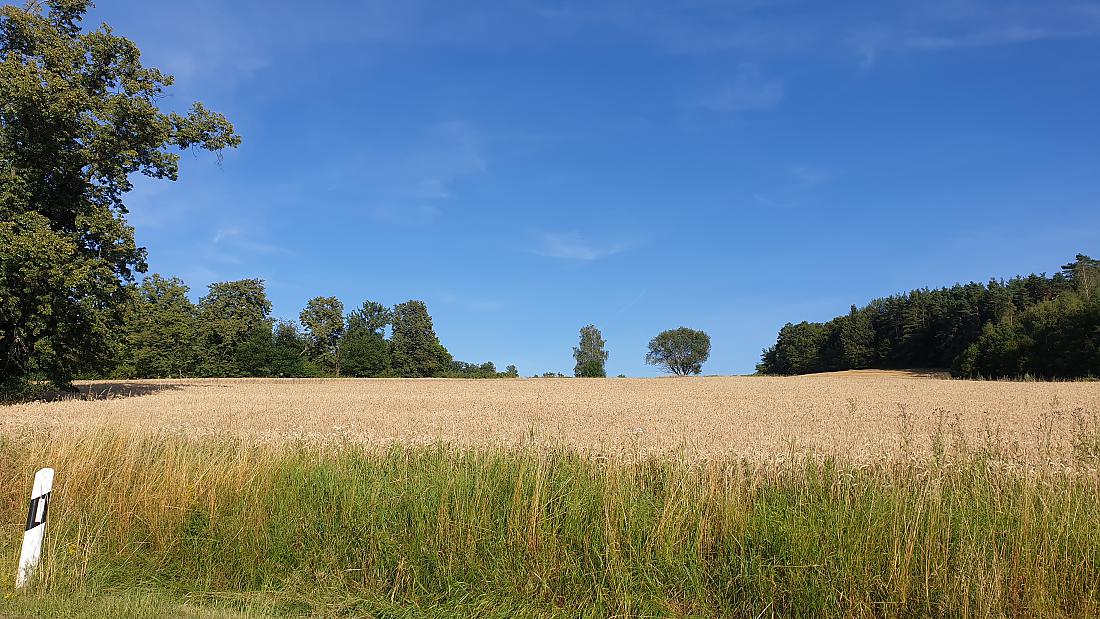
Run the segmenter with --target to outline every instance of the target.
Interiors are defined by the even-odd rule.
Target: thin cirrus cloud
[[[1023,26],[1012,26],[994,30],[974,32],[951,36],[935,35],[918,36],[909,41],[912,48],[926,50],[943,50],[959,48],[965,48],[988,47],[1044,40],[1051,38],[1061,38],[1069,35],[1065,33],[1053,32],[1049,29]]]
[[[779,180],[775,182],[773,187],[754,193],[752,197],[758,205],[769,208],[795,208],[804,205],[813,198],[816,189],[833,180],[841,174],[837,170],[814,164],[804,163],[796,163],[786,167],[779,176]]]
[[[585,262],[597,260],[618,254],[626,250],[626,245],[621,243],[599,244],[586,239],[577,233],[545,233],[540,237],[536,246],[530,251],[535,254],[546,257]]]
[[[847,36],[862,57],[862,68],[871,68],[884,53],[939,52],[1018,45],[1050,40],[1100,37],[1100,4],[1071,2],[1026,3],[996,2],[975,2],[954,5],[954,11],[945,7],[949,6],[915,8],[909,18],[901,23],[864,23],[856,26]]]
[[[732,114],[753,110],[767,109],[778,105],[786,96],[786,84],[782,78],[764,76],[757,67],[750,66],[742,66],[730,83],[723,88],[700,98],[696,103],[695,107],[715,113]]]
[[[239,227],[224,227],[216,230],[211,242],[212,246],[258,254],[294,254],[289,249],[276,244],[255,240],[243,229]]]

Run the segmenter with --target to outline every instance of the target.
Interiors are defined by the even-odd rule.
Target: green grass
[[[9,515],[0,538],[0,560],[14,573],[31,474],[44,463],[57,469],[46,556],[38,579],[28,591],[12,592],[11,576],[3,581],[0,616],[156,616],[605,617],[609,616],[690,617],[1079,617],[1100,615],[1100,480],[1095,472],[1023,467],[979,455],[860,466],[811,457],[794,464],[753,464],[733,459],[704,462],[586,455],[570,450],[503,449],[459,450],[442,446],[380,450],[351,445],[248,445],[232,440],[93,434],[80,436],[34,435],[0,441],[0,505]]]

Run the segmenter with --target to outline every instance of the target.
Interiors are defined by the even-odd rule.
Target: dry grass
[[[0,531],[0,564],[15,565],[32,472],[47,463],[57,469],[44,567],[30,591],[17,594],[0,578],[0,616],[203,616],[240,610],[249,616],[630,617],[1027,617],[1100,617],[1100,384],[960,382],[885,373],[793,377],[618,380],[198,380],[84,384],[87,398],[0,407],[0,512],[15,515]]]
[[[1020,459],[1041,460],[1053,453],[1070,453],[1075,410],[1100,411],[1100,384],[950,381],[921,378],[919,373],[861,372],[786,378],[733,377],[636,379],[409,380],[399,379],[227,379],[83,383],[82,389],[101,397],[0,407],[0,430],[16,432],[29,425],[81,430],[107,428],[198,436],[229,435],[266,441],[336,438],[372,444],[445,442],[456,446],[562,444],[598,451],[678,452],[689,456],[766,458],[814,450],[862,461],[903,453],[932,453],[933,436],[950,445],[999,450]]]

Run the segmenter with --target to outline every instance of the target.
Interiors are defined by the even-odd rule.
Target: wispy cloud
[[[485,173],[489,169],[481,133],[472,124],[459,120],[452,120],[426,127],[395,142],[379,141],[354,158],[325,163],[284,183],[284,193],[292,194],[308,191],[326,193],[328,201],[343,203],[382,223],[400,225],[431,225],[440,220],[446,212],[445,204],[453,198],[462,181]]]
[[[840,173],[833,169],[814,164],[802,163],[788,165],[780,174],[779,180],[774,182],[776,188],[759,191],[753,194],[753,199],[757,204],[769,208],[793,208],[801,205],[809,199],[815,190],[837,177]]]
[[[545,23],[571,29],[598,29],[644,40],[665,53],[708,55],[735,52],[756,59],[799,56],[807,54],[852,54],[863,69],[870,69],[886,53],[906,53],[1010,45],[1065,38],[1100,36],[1100,4],[1094,1],[1021,2],[1012,0],[959,0],[931,3],[833,4],[825,14],[810,4],[756,0],[670,0],[654,3],[606,0],[571,9],[537,9]],[[734,94],[728,98],[736,106],[741,99]]]
[[[871,23],[857,23],[849,29],[848,40],[860,56],[862,68],[867,69],[874,65],[883,55],[1000,47],[1054,40],[1100,36],[1100,3],[1063,2],[1021,3],[1001,1],[971,0],[940,5],[914,5],[898,18]]]
[[[211,241],[211,247],[223,254],[232,257],[234,261],[239,260],[231,254],[224,254],[224,252],[261,254],[294,254],[291,250],[280,245],[254,239],[246,229],[238,226],[224,226],[216,229]]]
[[[773,107],[782,101],[786,92],[786,86],[784,80],[774,77],[765,77],[756,66],[742,65],[730,83],[716,92],[701,97],[696,103],[696,107],[712,112],[730,114]]]
[[[932,34],[915,36],[908,41],[908,45],[915,49],[936,50],[943,50],[959,48],[989,47],[1037,41],[1064,36],[1045,28],[1020,25],[1010,25],[999,29],[968,32],[952,35],[938,35]]]
[[[601,244],[586,239],[577,233],[544,233],[531,252],[541,256],[578,261],[593,261],[620,253],[626,250],[627,246],[621,243],[611,243]]]
[[[459,121],[451,121],[434,127],[426,144],[408,157],[402,165],[402,171],[408,184],[407,190],[416,197],[443,199],[451,197],[451,185],[460,178],[484,172],[487,166],[481,150],[479,135],[470,124]]]
[[[636,305],[644,298],[648,291],[648,289],[643,289],[629,301],[618,310],[616,311],[616,315],[621,315]]]

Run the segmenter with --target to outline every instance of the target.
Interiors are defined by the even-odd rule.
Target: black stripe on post
[[[48,510],[50,492],[37,497],[31,499],[29,507],[25,531],[28,531],[45,523]],[[41,502],[41,519],[38,518],[39,505]]]

